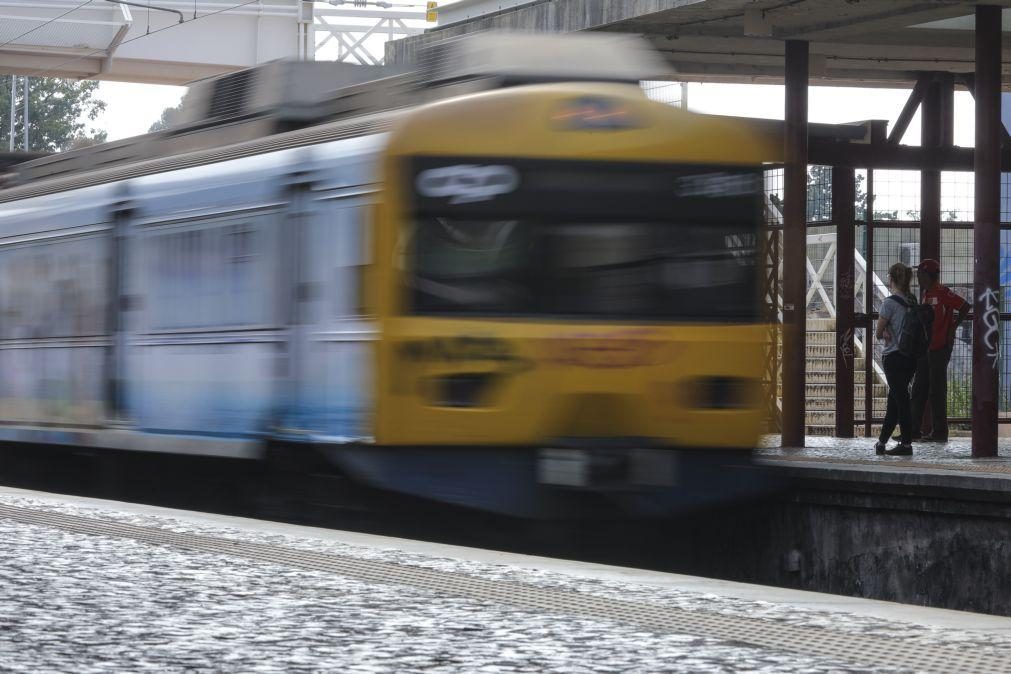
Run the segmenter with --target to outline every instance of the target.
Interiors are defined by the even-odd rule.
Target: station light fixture
[[[350,6],[363,8],[369,6],[374,6],[386,9],[394,8],[394,4],[385,0],[328,0],[329,4],[336,6],[350,5]]]

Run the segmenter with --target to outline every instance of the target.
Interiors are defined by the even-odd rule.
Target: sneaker
[[[913,450],[911,444],[901,444],[893,448],[885,450],[884,454],[892,456],[909,456],[913,454]]]
[[[880,441],[877,441],[874,446],[876,456],[877,455],[884,455],[886,452],[887,444]]]

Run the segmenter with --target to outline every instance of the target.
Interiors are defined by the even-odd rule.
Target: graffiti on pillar
[[[838,281],[839,289],[839,297],[849,298],[853,297],[853,274],[848,272],[839,275]]]
[[[1000,340],[999,330],[1000,326],[999,305],[999,298],[997,292],[991,288],[987,288],[979,297],[978,301],[982,306],[981,318],[985,331],[982,337],[985,358],[992,360],[992,366],[996,370],[998,364]]]
[[[852,369],[853,365],[853,360],[854,354],[852,345],[853,343],[853,328],[849,328],[840,336],[839,345],[839,353],[848,369]]]

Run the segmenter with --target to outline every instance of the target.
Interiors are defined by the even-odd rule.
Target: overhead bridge
[[[0,73],[40,77],[82,78],[179,85],[281,59],[312,60],[316,57],[376,66],[382,62],[382,40],[418,34],[426,13],[414,9],[333,8],[302,0],[175,0],[120,2],[105,0],[4,0],[0,5]]]

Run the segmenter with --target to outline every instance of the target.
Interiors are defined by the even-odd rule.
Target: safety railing
[[[836,233],[821,233],[807,235],[808,253],[806,263],[809,279],[809,286],[806,299],[809,312],[818,310],[826,312],[833,320],[837,314],[835,290],[835,282],[831,283],[831,293],[826,286],[826,278],[834,279],[834,264],[837,254]],[[859,250],[854,250],[855,272],[854,297],[858,298],[863,297],[866,279],[870,278],[873,285],[873,292],[877,303],[889,296],[887,287],[875,272],[867,273],[867,262]],[[872,349],[868,349],[858,331],[854,333],[854,344],[858,355],[871,358],[872,368],[879,383],[885,383],[884,372]],[[827,246],[824,252],[813,260],[810,251],[819,246]],[[815,302],[816,297],[820,302]]]

